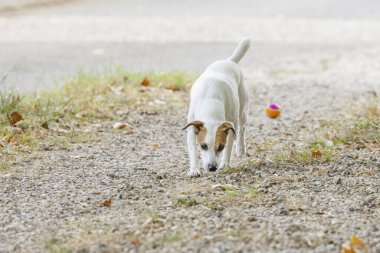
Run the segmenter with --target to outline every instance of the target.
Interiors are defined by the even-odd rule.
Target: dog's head
[[[227,141],[227,137],[231,132],[236,135],[233,124],[230,122],[221,122],[209,121],[211,122],[203,121],[192,121],[187,124],[182,130],[186,129],[192,125],[196,138],[197,145],[200,150],[204,168],[210,171],[216,171],[220,164],[220,158],[223,151],[226,145]]]

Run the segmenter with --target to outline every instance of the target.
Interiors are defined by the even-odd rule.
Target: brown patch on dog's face
[[[203,144],[205,143],[206,133],[207,135],[207,130],[206,128],[202,126],[196,135],[197,143],[199,144]]]
[[[229,130],[232,130],[235,135],[235,131],[232,124],[228,122],[223,122],[218,128],[216,132],[215,140],[215,144],[214,148],[216,152],[217,153],[221,152],[224,148],[226,144],[227,140],[227,135],[228,137]]]
[[[204,126],[204,123],[200,121],[193,121],[189,123],[183,128],[183,130],[190,126],[193,126],[195,135],[196,135],[196,139],[198,144],[202,144],[206,141],[205,140],[207,132],[207,130]]]

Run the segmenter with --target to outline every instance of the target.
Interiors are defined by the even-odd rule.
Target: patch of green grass
[[[67,247],[62,244],[61,243],[57,238],[53,238],[51,239],[46,241],[45,244],[45,248],[47,252],[52,253],[69,253],[73,251],[67,248]]]
[[[167,243],[173,243],[181,241],[185,238],[183,235],[177,232],[169,232],[165,233],[162,237],[162,242]]]
[[[248,192],[250,197],[253,198],[257,198],[259,195],[260,194],[258,189],[256,188],[249,188]]]
[[[0,161],[0,172],[4,172],[7,171],[9,166],[7,162],[5,161]]]
[[[226,189],[225,196],[226,198],[230,200],[235,198],[239,196],[240,194],[241,196],[241,191],[238,190],[234,188],[229,188],[231,189]]]
[[[365,145],[368,144],[375,144],[379,145],[380,143],[380,119],[378,118],[364,118],[366,119],[361,119],[356,122],[349,128],[344,137],[345,142],[350,143],[361,143]]]
[[[231,166],[225,167],[220,169],[219,172],[223,174],[227,174],[236,173],[244,171],[252,165],[256,163],[257,161],[256,159],[252,159],[252,160],[245,161],[235,166]]]
[[[339,140],[324,140],[318,139],[320,140],[316,140],[309,142],[309,143],[304,150],[295,150],[280,152],[274,155],[272,159],[273,159],[274,163],[279,165],[288,164],[305,165],[315,163],[326,162],[331,161],[336,153],[336,149],[342,142]]]
[[[257,187],[258,186],[252,186],[252,187],[240,189],[234,188],[232,187],[228,189],[225,189],[225,193],[222,197],[222,200],[225,201],[240,201],[238,200],[244,201],[254,199],[258,197],[259,197],[260,193]]]
[[[0,91],[0,113],[3,115],[5,115],[15,109],[22,99],[22,98],[17,92],[5,93]]]
[[[224,196],[222,196],[221,200],[224,201],[230,201],[234,202],[239,201],[245,201],[257,198],[259,196],[259,192],[257,189],[253,188],[248,188],[247,190],[241,189],[237,189],[225,192]]]
[[[227,166],[229,167],[224,167],[219,170],[220,173],[225,174],[237,173],[237,172],[241,171],[241,168],[239,167]]]
[[[189,207],[194,206],[199,204],[201,203],[196,200],[196,199],[189,197],[182,197],[177,200],[177,205],[180,206],[185,206]]]
[[[228,236],[237,237],[238,236],[238,232],[234,229],[229,229],[227,233]]]
[[[153,222],[158,220],[160,219],[160,215],[159,214],[156,210],[152,209],[148,209],[144,211],[143,214],[144,217],[147,218],[151,219]]]
[[[34,94],[21,95],[15,92],[0,92],[0,142],[4,143],[11,149],[17,150],[21,146],[35,147],[42,143],[48,143],[53,146],[67,147],[72,143],[94,141],[95,134],[90,132],[86,133],[82,130],[94,123],[104,122],[106,120],[112,121],[119,117],[116,111],[122,111],[132,108],[138,110],[148,110],[151,106],[155,111],[157,107],[150,102],[157,100],[157,93],[169,105],[174,106],[173,103],[169,103],[174,91],[183,90],[190,86],[193,78],[190,74],[182,72],[154,72],[138,73],[126,71],[118,67],[110,71],[100,72],[91,72],[79,71],[76,76],[65,81],[63,86]],[[8,115],[12,110],[20,113],[23,119],[17,126],[12,126],[8,119]],[[148,86],[141,85],[144,79],[148,80]]]
[[[221,203],[209,202],[203,202],[202,205],[206,207],[216,211],[220,211],[224,209],[223,208],[220,204]]]

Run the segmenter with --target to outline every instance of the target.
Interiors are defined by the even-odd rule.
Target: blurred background
[[[342,73],[351,71],[359,79],[367,69],[372,77],[379,64],[380,20],[380,9],[378,0],[325,0],[312,1],[300,0],[241,0],[237,1],[225,0],[38,0],[0,0],[0,90],[14,89],[25,92],[48,88],[62,83],[64,79],[74,75],[81,69],[88,71],[105,71],[120,65],[125,70],[146,71],[184,70],[199,73],[212,61],[228,57],[242,37],[252,38],[252,49],[241,64],[249,75],[258,76],[264,67],[270,68],[290,62],[314,59],[321,61],[321,55],[329,55],[336,58],[351,54],[346,62],[362,62],[355,65],[342,65]],[[366,61],[361,61],[361,57],[366,57]],[[361,71],[355,71],[359,67]]]

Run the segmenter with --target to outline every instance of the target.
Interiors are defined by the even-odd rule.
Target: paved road
[[[294,0],[285,2],[272,0],[268,1],[250,0],[231,1],[225,0],[216,1],[134,0],[127,1],[117,0],[110,1],[102,0],[72,0],[65,3],[24,8],[22,4],[15,7],[16,11],[0,11],[0,80],[6,77],[1,84],[1,89],[13,89],[28,91],[60,84],[64,78],[74,75],[79,68],[90,70],[99,70],[108,69],[115,65],[121,65],[124,69],[143,70],[162,70],[177,69],[198,72],[213,60],[226,57],[233,49],[236,42],[242,37],[250,37],[253,41],[253,49],[242,64],[246,68],[251,70],[264,65],[273,65],[285,60],[317,55],[324,52],[349,51],[364,45],[374,46],[380,42],[380,11],[375,0],[359,1],[332,1],[326,0],[309,2]],[[8,0],[0,0],[0,5],[5,6]]]

